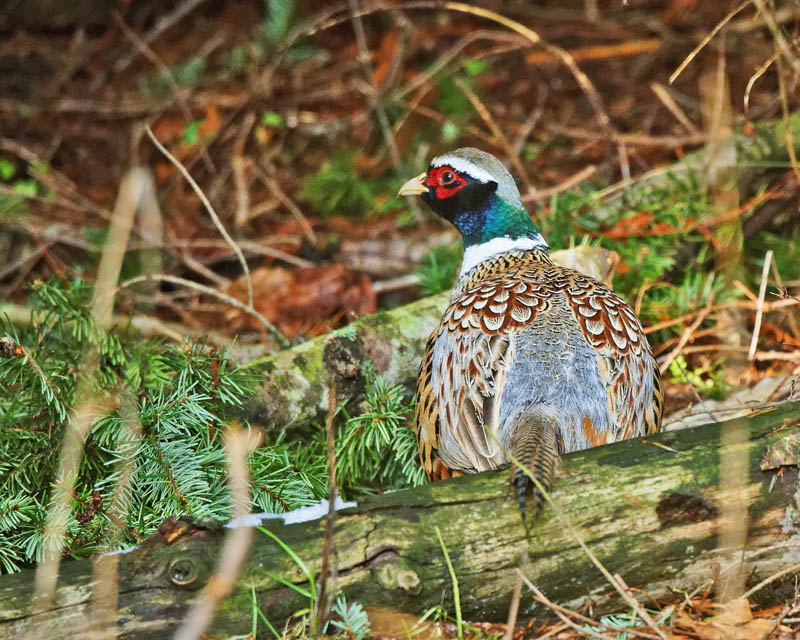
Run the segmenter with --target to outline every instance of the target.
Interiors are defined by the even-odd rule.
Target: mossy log
[[[509,471],[490,472],[375,497],[337,513],[334,536],[336,587],[371,611],[419,614],[439,603],[453,612],[453,586],[434,529],[438,527],[455,568],[465,620],[504,620],[521,552],[527,547],[531,558],[525,574],[552,600],[573,608],[594,599],[594,613],[626,609],[562,521],[567,518],[607,569],[660,601],[673,600],[735,569],[743,571],[748,588],[800,561],[800,527],[797,453],[792,444],[800,431],[800,402],[743,418],[592,449],[564,457],[552,496],[560,515],[545,506],[532,526],[529,543],[508,485]],[[209,522],[173,521],[135,550],[117,556],[119,581],[115,617],[119,639],[169,638],[211,574],[226,530]],[[104,593],[92,599],[92,562],[65,562],[55,603],[37,614],[31,609],[32,573],[28,571],[0,579],[0,638],[86,638]],[[234,590],[217,611],[210,637],[250,633],[253,599],[276,628],[309,602],[268,574],[309,588],[300,570],[274,540],[258,532],[249,559]],[[287,525],[271,519],[265,525],[294,551],[309,568],[318,568],[325,519]],[[722,506],[726,500],[742,498],[747,502],[747,534],[745,550],[719,549]],[[736,454],[746,457],[748,472],[735,496],[719,482],[720,458]],[[766,606],[791,599],[797,574],[788,573],[753,594],[752,599]],[[525,592],[521,604],[521,618],[540,617],[548,613]]]

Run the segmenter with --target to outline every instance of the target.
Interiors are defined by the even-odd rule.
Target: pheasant
[[[463,262],[446,312],[428,340],[417,380],[415,422],[420,460],[429,481],[498,468],[516,458],[547,489],[551,488],[556,464],[561,454],[656,432],[660,427],[663,399],[660,374],[640,322],[628,304],[605,285],[578,272],[554,264],[548,256],[549,247],[525,209],[514,179],[499,159],[476,148],[462,148],[434,158],[427,171],[402,185],[399,195],[416,195],[459,230],[464,240]],[[512,475],[524,521],[527,475],[518,469]],[[543,496],[536,491],[537,507]]]

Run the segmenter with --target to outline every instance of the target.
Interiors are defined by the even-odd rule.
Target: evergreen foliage
[[[31,293],[32,322],[23,329],[0,317],[0,330],[4,335],[0,360],[0,568],[11,573],[41,558],[50,489],[54,482],[64,430],[75,427],[75,403],[79,384],[91,390],[93,416],[76,482],[64,548],[65,553],[76,556],[133,544],[154,531],[166,517],[182,515],[228,519],[231,507],[227,487],[223,437],[227,423],[247,399],[262,372],[250,366],[231,366],[227,355],[199,343],[170,346],[157,339],[143,339],[127,329],[105,332],[94,323],[90,309],[93,288],[80,280],[36,282]],[[342,410],[338,449],[341,489],[347,496],[421,482],[414,437],[406,424],[411,408],[400,387],[389,387],[377,376],[370,382],[365,414],[350,416]],[[327,494],[327,455],[322,425],[309,442],[291,441],[283,433],[272,437],[248,457],[253,511],[282,512],[317,502]],[[97,362],[97,376],[91,376],[93,362]]]

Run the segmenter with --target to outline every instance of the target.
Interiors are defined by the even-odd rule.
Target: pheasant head
[[[466,147],[435,157],[431,162],[427,171],[408,181],[400,188],[399,195],[420,195],[435,213],[452,223],[462,235],[464,242],[464,257],[461,270],[461,276],[480,262],[500,253],[517,250],[548,249],[548,245],[536,228],[525,208],[515,181],[507,169],[496,157],[479,149]]]

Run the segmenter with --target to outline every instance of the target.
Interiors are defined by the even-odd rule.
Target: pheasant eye
[[[451,171],[445,171],[440,174],[440,183],[445,186],[454,184],[457,180],[455,173]]]

